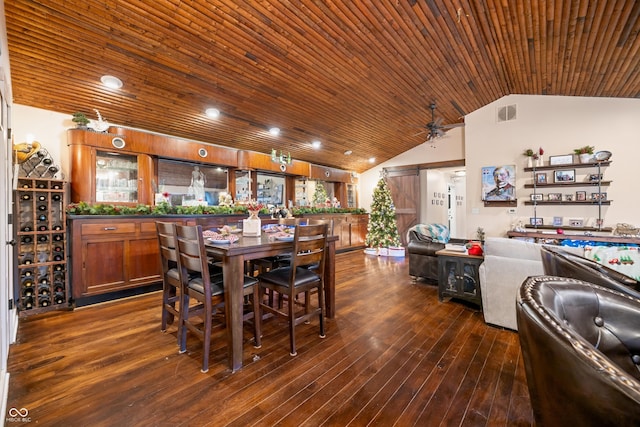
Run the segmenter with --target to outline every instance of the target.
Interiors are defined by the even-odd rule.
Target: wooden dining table
[[[293,241],[277,240],[263,231],[260,237],[244,236],[234,243],[216,243],[215,241],[205,240],[208,256],[222,261],[223,270],[227,331],[229,365],[233,373],[243,367],[243,288],[245,269],[245,261],[260,258],[274,256],[293,251]],[[335,318],[335,243],[339,236],[327,236],[327,251],[325,255],[324,283],[325,291],[325,314],[327,318]]]

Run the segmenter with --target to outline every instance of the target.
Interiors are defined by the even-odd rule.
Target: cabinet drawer
[[[141,222],[140,225],[140,232],[143,233],[157,233],[156,224],[155,226],[155,221],[151,222]],[[182,224],[179,222],[177,222],[177,224]]]
[[[136,228],[134,223],[96,223],[94,224],[82,224],[81,229],[82,235],[96,235],[129,233],[136,234]]]

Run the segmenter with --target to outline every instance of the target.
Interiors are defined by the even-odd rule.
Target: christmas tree
[[[322,182],[318,181],[317,180],[314,193],[312,197],[312,202],[313,202],[315,206],[320,205],[324,206],[326,202],[327,198],[327,194]]]
[[[368,247],[373,248],[400,246],[400,241],[395,214],[395,209],[390,191],[383,177],[381,178],[373,192],[373,198],[365,243]]]

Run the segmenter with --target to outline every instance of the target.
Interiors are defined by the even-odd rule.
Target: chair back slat
[[[208,263],[201,225],[191,226],[186,226],[176,225],[176,234],[178,258],[178,264],[181,271],[181,278],[185,292],[189,292],[188,287],[189,277],[201,276],[205,294],[205,298],[211,298],[210,277]]]
[[[177,263],[177,258],[175,234],[175,223],[169,222],[164,222],[156,221],[156,227],[161,259],[163,267],[167,265],[167,261],[172,261]]]
[[[292,274],[295,274],[296,267],[308,265],[315,263],[319,263],[320,272],[324,270],[324,258],[326,247],[327,232],[328,224],[318,224],[316,225],[297,226],[294,235],[294,245],[291,266]]]

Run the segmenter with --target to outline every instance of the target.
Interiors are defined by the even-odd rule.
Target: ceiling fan
[[[425,125],[423,130],[412,136],[417,136],[426,133],[427,135],[426,142],[432,141],[445,135],[447,130],[453,128],[460,127],[464,126],[464,123],[460,123],[444,125],[442,123],[442,118],[435,119],[435,112],[436,106],[435,102],[430,103],[431,115],[431,121]]]

